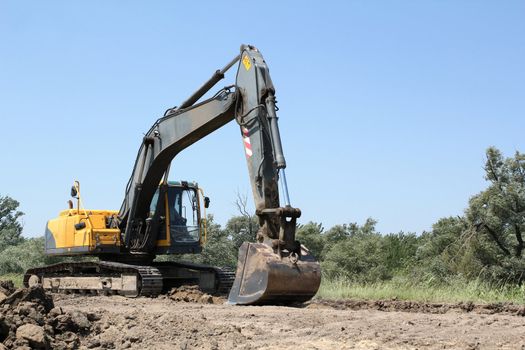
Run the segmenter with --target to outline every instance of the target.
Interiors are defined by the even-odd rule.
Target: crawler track
[[[28,286],[34,283],[42,283],[46,289],[56,291],[88,293],[115,294],[119,294],[132,297],[141,296],[156,296],[160,294],[162,290],[163,284],[162,276],[158,269],[152,266],[147,266],[133,265],[114,262],[100,261],[102,262],[73,262],[61,263],[27,270],[24,276],[24,285]],[[115,282],[120,282],[125,279],[129,282],[123,287],[124,281],[120,284]],[[38,276],[37,280],[34,276]]]
[[[155,297],[173,287],[188,283],[207,287],[203,288],[206,292],[221,295],[227,295],[236,276],[231,269],[214,267],[206,265],[183,262],[155,262],[150,265],[136,265],[119,262],[103,261],[90,261],[88,262],[66,262],[27,270],[24,276],[24,283],[26,287],[38,282],[48,290],[58,292],[66,292],[98,294],[118,294],[130,297],[144,296],[149,297]]]
[[[207,273],[209,276],[213,275],[214,281],[208,289],[204,288],[204,291],[214,294],[223,295],[227,295],[232,287],[235,277],[235,273],[232,269],[223,267],[217,267],[201,264],[189,262],[178,261],[176,262],[154,262],[153,266],[159,269],[166,277],[170,271],[193,271],[195,277],[195,272],[201,274]],[[199,283],[194,279],[189,281],[181,279],[180,282],[171,286],[179,286],[183,284],[206,284],[204,283]]]

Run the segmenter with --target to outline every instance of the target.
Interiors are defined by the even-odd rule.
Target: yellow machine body
[[[196,183],[189,182],[168,181],[168,190],[159,199],[159,191],[157,191],[151,204],[150,216],[154,215],[156,209],[160,209],[164,218],[156,233],[157,238],[155,248],[155,254],[177,254],[200,253],[206,240],[206,233],[205,206],[200,203],[204,199],[203,192]],[[109,228],[108,222],[113,218],[117,217],[119,211],[105,210],[93,210],[83,209],[79,202],[77,209],[70,209],[61,211],[58,217],[48,221],[45,234],[45,251],[47,255],[76,255],[80,254],[91,255],[120,253],[126,250],[119,227]]]
[[[119,252],[121,244],[120,231],[118,228],[106,228],[106,220],[111,217],[118,214],[118,211],[102,210],[69,209],[61,211],[58,217],[48,221],[45,234],[45,252],[49,255],[71,255],[91,253],[108,253]]]

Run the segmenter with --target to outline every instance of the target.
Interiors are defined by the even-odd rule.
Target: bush
[[[38,238],[32,238],[26,239],[21,243],[17,245],[9,247],[0,252],[0,274],[19,273],[24,273],[27,269],[44,265],[56,262],[58,258],[48,257],[44,255],[44,240],[43,236]]]
[[[320,223],[309,222],[307,224],[299,226],[296,232],[296,239],[303,245],[307,247],[312,255],[318,259],[324,259],[323,252],[326,240],[323,234],[324,229]]]

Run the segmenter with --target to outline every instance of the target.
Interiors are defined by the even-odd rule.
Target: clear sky
[[[26,236],[42,235],[46,221],[65,208],[73,179],[80,179],[86,207],[97,209],[119,209],[142,136],[166,108],[179,104],[214,72],[237,54],[241,43],[257,45],[269,65],[277,91],[281,132],[288,165],[287,174],[292,204],[303,210],[302,224],[312,220],[329,227],[337,223],[362,222],[368,217],[376,218],[380,232],[410,231],[420,233],[441,217],[462,214],[470,196],[486,187],[482,170],[485,149],[493,144],[508,155],[525,149],[525,1],[250,1],[0,1],[0,192],[21,202]],[[186,150],[173,162],[170,178],[197,180],[212,199],[210,210],[221,225],[237,211],[234,204],[237,191],[251,199],[243,148],[237,125],[233,122]],[[232,73],[216,89],[233,82]]]

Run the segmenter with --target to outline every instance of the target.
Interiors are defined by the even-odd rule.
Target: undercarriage
[[[91,294],[120,295],[128,297],[136,297],[141,296],[154,297],[175,287],[183,285],[198,285],[201,290],[207,293],[219,295],[226,295],[231,288],[236,274],[227,268],[221,268],[186,262],[154,262],[148,265],[139,265],[105,261],[86,261],[84,262],[65,262],[27,270],[24,276],[24,285],[28,287],[39,283],[47,290],[54,292]]]

